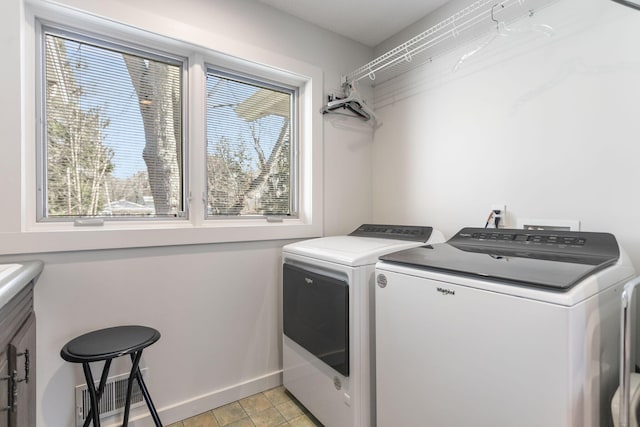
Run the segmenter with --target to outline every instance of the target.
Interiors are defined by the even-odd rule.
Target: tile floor
[[[281,386],[245,398],[171,425],[166,427],[293,427],[322,427],[321,423],[310,414],[306,408]]]

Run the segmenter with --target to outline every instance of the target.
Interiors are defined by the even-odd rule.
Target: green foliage
[[[81,63],[73,64],[66,59],[65,46],[62,40],[47,36],[48,59],[47,63],[46,112],[47,121],[46,125],[47,139],[46,153],[47,167],[47,216],[96,216],[104,207],[107,202],[104,187],[107,177],[113,170],[113,151],[103,145],[103,131],[109,124],[103,117],[99,108],[82,110],[80,100],[82,89],[75,81],[73,68],[85,66]]]
[[[245,144],[230,144],[227,138],[222,137],[215,147],[215,152],[209,155],[207,160],[209,203],[209,215],[239,215],[244,199],[245,194],[251,181],[251,171],[250,162]]]
[[[280,215],[290,213],[290,174],[290,138],[283,139],[282,148],[277,152],[274,164],[271,171],[267,179],[263,195],[260,199],[260,209],[262,213],[266,215],[271,214]]]
[[[253,161],[246,143],[235,144],[222,136],[216,145],[214,153],[209,155],[207,160],[208,178],[208,214],[213,216],[264,215],[288,215],[290,211],[290,140],[288,136],[288,120],[283,123],[282,137],[277,141],[268,160],[263,157],[259,143],[254,140],[253,149],[261,160],[257,162]]]

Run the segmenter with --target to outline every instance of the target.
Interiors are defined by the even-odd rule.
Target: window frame
[[[188,160],[189,149],[187,129],[188,121],[189,57],[176,55],[153,48],[145,48],[129,42],[125,42],[108,36],[102,36],[79,30],[40,19],[36,19],[37,31],[37,66],[36,83],[40,83],[37,87],[37,113],[36,120],[38,124],[36,158],[37,163],[36,176],[37,183],[36,222],[41,223],[56,222],[61,223],[72,222],[79,224],[88,219],[87,225],[93,220],[102,221],[178,221],[189,220],[189,205],[188,201],[189,187],[188,172],[189,164]],[[182,162],[180,166],[182,171],[181,182],[181,202],[182,208],[176,216],[142,216],[138,217],[116,216],[63,216],[49,217],[47,210],[48,201],[47,180],[48,176],[47,167],[48,142],[46,105],[46,38],[47,34],[119,53],[130,54],[178,66],[181,73],[181,98],[180,102],[182,107],[181,128],[182,141],[180,141]]]
[[[319,112],[323,104],[323,69],[315,65],[257,45],[244,43],[240,40],[229,43],[226,35],[201,28],[185,31],[184,23],[169,17],[158,20],[150,19],[132,6],[123,4],[120,8],[100,8],[92,4],[74,6],[34,0],[23,5],[20,25],[21,41],[13,46],[20,51],[19,88],[10,99],[22,104],[12,117],[16,119],[9,132],[18,137],[5,147],[0,162],[7,174],[6,179],[15,184],[3,191],[7,203],[18,208],[6,211],[0,224],[0,251],[5,254],[22,254],[162,246],[252,242],[319,237],[323,232],[323,118]],[[36,121],[37,102],[36,71],[37,21],[70,28],[77,32],[109,36],[118,40],[127,40],[147,48],[173,52],[189,58],[189,78],[187,118],[188,157],[190,164],[188,180],[190,188],[187,200],[191,214],[188,221],[111,221],[83,226],[69,222],[37,222],[36,135],[39,125]],[[204,149],[204,126],[196,126],[192,123],[204,123],[204,62],[299,87],[298,108],[298,156],[299,218],[270,221],[264,218],[233,221],[226,219],[204,220],[203,186],[205,161],[200,154]]]
[[[299,168],[298,164],[300,160],[298,156],[299,149],[298,128],[298,121],[299,87],[274,81],[270,79],[258,77],[257,76],[224,68],[208,62],[204,63],[205,72],[204,77],[206,82],[210,73],[221,77],[264,88],[287,92],[292,96],[291,114],[289,136],[290,134],[290,186],[291,184],[289,205],[290,215],[262,215],[258,214],[248,215],[209,215],[206,204],[204,213],[206,221],[232,220],[251,219],[263,219],[273,221],[277,221],[281,218],[291,218],[296,219],[299,215],[299,181],[300,177],[298,173]],[[207,159],[206,149],[208,149],[208,137],[206,131],[207,121],[205,116],[205,164]],[[205,187],[207,198],[208,196],[208,186],[205,182]],[[205,97],[206,95],[206,83],[205,85]]]

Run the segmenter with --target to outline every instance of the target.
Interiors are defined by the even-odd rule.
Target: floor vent
[[[99,404],[100,410],[100,419],[105,418],[120,413],[124,412],[124,408],[126,399],[128,373],[124,374],[108,377],[102,397]],[[76,426],[82,426],[91,408],[89,391],[86,384],[76,386]],[[130,408],[134,408],[144,404],[143,397],[137,381],[134,381],[132,391]],[[148,368],[142,368],[141,372],[146,382]],[[98,382],[96,382],[96,387],[98,386]]]

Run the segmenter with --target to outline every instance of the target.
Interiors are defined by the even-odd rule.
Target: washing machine
[[[612,425],[609,404],[618,384],[621,289],[634,274],[633,266],[613,235],[605,233],[539,231],[464,228],[445,243],[421,246],[384,255],[376,265],[375,308],[376,335],[377,409],[378,427],[412,426],[539,427],[604,427]]]
[[[430,227],[396,225],[364,224],[348,235],[319,238],[286,245],[283,249],[283,384],[325,427],[375,427],[375,379],[373,291],[375,263],[382,254],[427,244],[445,241],[442,234]]]

